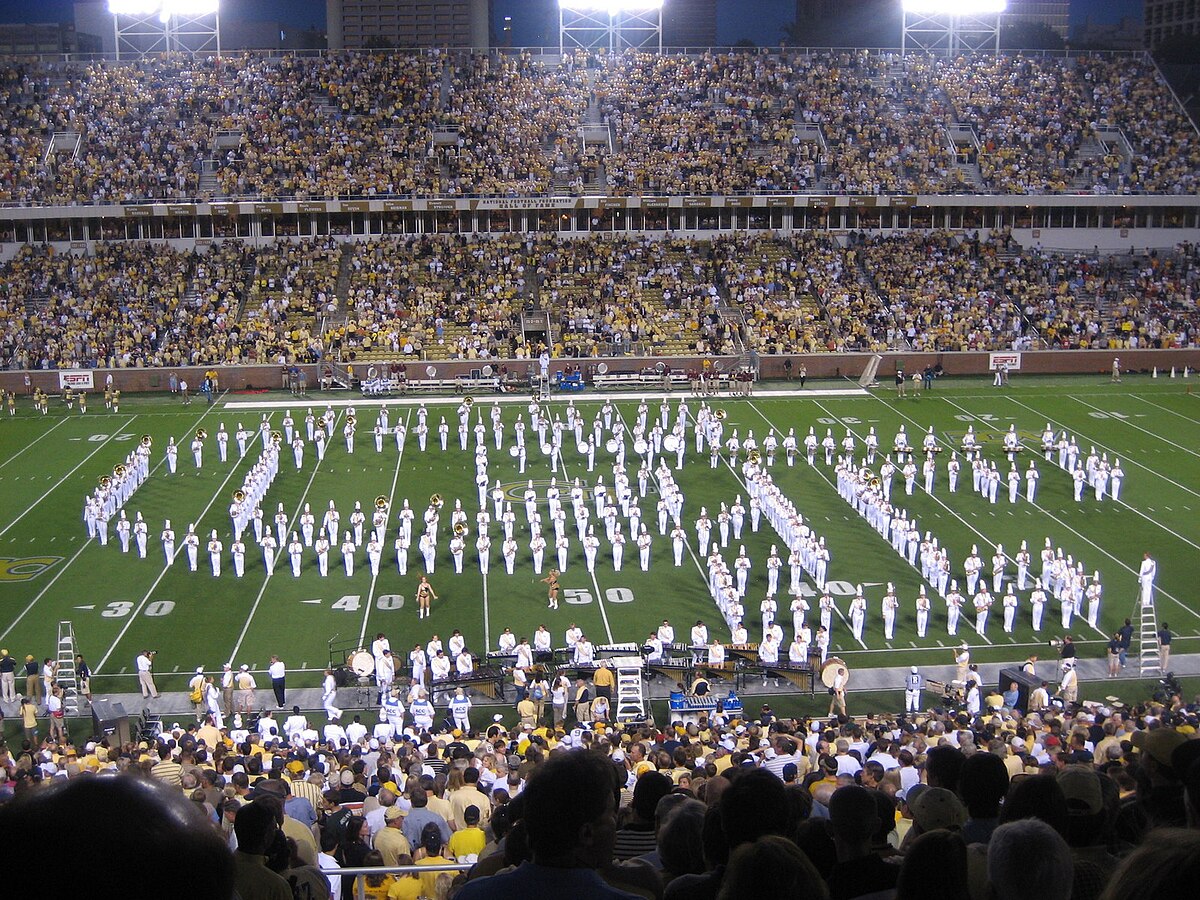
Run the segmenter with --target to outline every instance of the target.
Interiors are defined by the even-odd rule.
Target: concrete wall
[[[1156,365],[1160,372],[1169,372],[1170,367],[1200,369],[1200,348],[1187,350],[1043,351],[1021,353],[1021,367],[1013,376],[1034,374],[1108,374],[1115,355],[1120,357],[1123,370],[1149,371]],[[874,354],[865,353],[760,356],[760,374],[768,380],[785,377],[784,359],[792,359],[794,377],[803,363],[809,378],[859,377]],[[894,376],[898,362],[909,373],[940,363],[947,375],[986,375],[989,371],[989,353],[966,352],[962,353],[885,353],[877,374],[881,382]],[[199,386],[208,367],[188,367],[177,369],[138,369],[94,370],[95,391],[102,391],[110,370],[116,387],[126,393],[167,390],[169,372],[175,371],[194,388]],[[705,360],[727,371],[737,363],[731,357],[623,358],[553,360],[552,372],[579,365],[589,374],[597,363],[605,363],[610,373],[638,372],[651,369],[662,361],[678,372],[700,367]],[[226,366],[217,369],[222,390],[282,389],[285,380],[280,366]],[[0,389],[21,395],[26,392],[25,377],[30,376],[29,389],[39,387],[52,393],[59,392],[58,372],[41,370],[29,372],[0,372]],[[419,385],[429,364],[435,366],[437,379],[464,377],[486,364],[479,361],[408,362],[409,380]],[[528,360],[492,361],[494,369],[506,364],[512,372],[524,374],[533,365]],[[318,365],[301,366],[308,375],[310,386],[315,386],[319,373]],[[354,374],[365,377],[368,367],[358,364]]]

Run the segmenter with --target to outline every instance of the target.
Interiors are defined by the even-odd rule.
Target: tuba
[[[384,495],[380,495],[375,498],[374,504],[376,509],[383,511],[388,509],[389,505],[389,499]]]
[[[467,396],[463,401],[463,405],[468,408],[468,410],[472,408],[475,402],[475,398],[472,396]]]
[[[233,491],[233,500],[239,504],[245,501],[246,495],[244,491],[240,489]]]
[[[440,509],[443,505],[444,501],[440,493],[435,493],[431,495],[430,502],[430,506]]]
[[[148,434],[144,434],[141,438],[140,442],[142,446],[149,448],[152,444],[152,437]]]
[[[462,537],[466,534],[467,530],[466,525],[462,522],[460,522],[455,524],[453,531],[456,536]]]
[[[127,470],[125,464],[118,464],[113,467],[113,475],[119,479],[125,475]]]
[[[754,449],[749,452],[747,458],[749,462],[757,464],[761,459],[760,452],[756,449]]]
[[[354,413],[349,413],[346,418],[347,424],[353,429],[356,425],[356,417]]]
[[[111,483],[111,477],[107,474],[99,477],[98,482],[99,486],[103,489],[107,489]]]
[[[197,440],[203,441],[206,440],[208,435],[206,430],[202,428],[196,430],[195,436]]]
[[[273,444],[277,447],[281,445],[283,438],[282,433],[276,430],[271,432],[270,437]]]
[[[727,411],[723,408],[715,411],[714,416],[718,421],[724,421],[727,417]]]

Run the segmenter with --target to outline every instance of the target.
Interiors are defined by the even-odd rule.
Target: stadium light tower
[[[902,0],[903,22],[901,46],[902,56],[912,51],[953,56],[962,53],[999,52],[1001,18],[1007,7],[1007,0]]]
[[[558,0],[560,16],[560,55],[574,49],[619,51],[626,49],[654,49],[662,53],[662,11],[664,0]]]
[[[108,0],[108,10],[113,16],[117,59],[123,54],[138,56],[164,52],[211,53],[220,56],[220,39],[219,0]]]

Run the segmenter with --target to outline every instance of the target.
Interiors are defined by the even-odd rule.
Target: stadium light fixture
[[[921,15],[966,16],[997,15],[1007,10],[1007,0],[903,0],[902,6],[905,12]]]
[[[165,21],[174,16],[200,16],[214,14],[219,11],[219,0],[108,0],[108,11],[114,15],[129,16],[149,16],[157,14],[161,20]]]
[[[575,12],[603,13],[614,16],[624,13],[632,13],[648,12],[659,9],[663,6],[665,0],[558,0],[559,8]]]

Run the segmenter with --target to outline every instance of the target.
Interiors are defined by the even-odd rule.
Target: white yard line
[[[64,484],[74,473],[94,456],[114,440],[117,434],[124,432],[137,418],[136,414],[126,421],[124,425],[102,442],[90,453],[70,470],[32,504],[21,513],[0,531],[0,538],[30,512],[37,508],[48,496]]]
[[[608,644],[612,644],[614,640],[613,634],[604,604],[603,593],[599,587],[594,569],[589,572],[594,587],[596,600],[598,604],[607,637]],[[566,470],[564,453],[559,452],[559,465],[565,481],[569,485],[573,483]],[[583,564],[586,570],[586,557]],[[599,556],[599,548],[596,555]],[[621,415],[618,409],[617,414]]]
[[[378,578],[378,574],[373,574],[371,580],[359,641],[359,646],[365,646],[365,638],[367,631],[369,618],[374,605],[374,593]],[[404,446],[398,449],[396,466],[388,497],[388,506],[389,516],[393,503],[400,469],[404,454]],[[485,576],[484,595],[485,617],[485,636],[487,633],[487,609],[486,578]],[[407,443],[408,427],[411,416],[411,408],[405,418],[405,443]],[[490,646],[490,640],[486,640],[484,646]],[[379,568],[382,570],[382,559]]]
[[[1009,401],[1025,408],[1040,418],[1057,426],[1059,430],[1064,430],[1109,453],[1115,458],[1124,458],[1127,463],[1145,471],[1167,482],[1180,490],[1200,498],[1200,493],[1167,477],[1156,470],[1139,462],[1135,458],[1118,452],[1075,429],[1068,428],[1065,424],[1049,415],[1030,406],[1010,395],[1004,398]]]
[[[781,435],[782,431],[775,426],[774,422],[753,403],[749,404],[759,416],[764,419],[772,430]],[[918,567],[914,565],[909,567],[917,572],[918,578],[922,583],[929,585],[929,596],[932,597],[938,595],[935,586],[921,575]],[[835,483],[816,465],[811,467],[837,494],[837,489]],[[834,415],[826,408],[822,404],[816,404],[825,412],[828,417],[836,419],[840,424],[842,420]],[[890,549],[895,552],[888,540],[872,528],[870,530],[883,540],[888,543]],[[906,558],[898,555],[903,565],[909,565]],[[983,639],[989,644],[993,643],[984,635],[977,635]],[[835,602],[835,608],[841,617],[841,611],[837,607]],[[839,499],[845,502],[839,493]],[[854,511],[857,517],[857,510]]]
[[[1200,453],[1169,440],[1161,435],[1142,427],[1127,417],[1112,417],[1112,420],[1135,429],[1193,457],[1200,458]],[[1094,412],[1103,412],[1096,407],[1085,402],[1076,396],[1068,395],[1068,399],[1073,400]]]
[[[1060,519],[1048,510],[1040,506],[1036,502],[1030,505],[1036,508],[1063,528],[1103,554],[1119,566],[1135,576],[1139,573],[1123,561]],[[1156,585],[1156,592],[1170,599],[1196,618],[1200,619],[1200,614],[1161,588]],[[945,508],[962,521],[978,535],[981,534],[942,503]],[[917,422],[906,415],[897,411],[900,416],[907,419],[911,423],[920,427]],[[876,398],[887,407],[889,405],[880,398]],[[937,502],[941,502],[936,496],[931,495]]]
[[[1123,500],[1114,500],[1111,494],[1108,494],[1109,501],[1126,509],[1153,525],[1197,550],[1200,550],[1200,544],[1195,543],[1178,532],[1145,514],[1139,509]],[[958,404],[947,398],[942,398],[953,406],[986,426],[993,424],[985,421]],[[1044,511],[1035,501],[1031,505]],[[1085,496],[1087,491],[1092,490],[1090,486],[1085,486]],[[1055,465],[1054,468],[1065,473],[1066,472]]]
[[[1188,416],[1166,407],[1148,400],[1143,395],[1128,395],[1141,402],[1167,413],[1178,417],[1194,425],[1200,425],[1200,420],[1194,419]]]
[[[93,667],[93,671],[98,673],[118,646],[157,588],[184,550],[183,541],[179,542],[170,564],[166,564],[147,592],[132,611],[115,639],[97,665]],[[239,466],[244,460],[240,459],[235,461],[219,487],[202,511],[194,520],[198,526],[218,498],[222,496],[230,479],[237,473]],[[216,406],[209,406],[210,411]]]
[[[6,460],[0,464],[0,470],[30,449],[41,440],[54,431],[70,419],[65,416],[57,421],[55,425],[48,429],[18,450]]]
[[[272,569],[264,575],[264,581],[249,612],[233,649],[230,653],[227,660],[231,666],[239,651],[258,608],[261,603],[273,574],[285,555],[285,548],[281,546],[277,550],[273,562]],[[290,534],[303,510],[308,495],[319,471],[320,463],[316,461],[316,455],[314,450],[312,457],[314,461],[313,471],[302,494],[297,502],[295,511],[289,521],[285,534]],[[264,521],[264,532],[268,526],[273,527],[273,523]],[[337,422],[340,418],[340,414],[335,420],[335,435]]]
[[[59,570],[51,580],[11,622],[0,638],[1,641],[8,636],[17,625],[41,599],[58,579],[79,557],[94,539],[88,537],[76,552]],[[212,409],[210,406],[192,425],[184,434],[190,434],[196,429]],[[151,469],[151,476],[165,464],[165,456]]]

